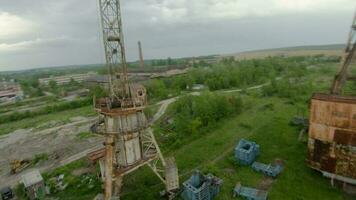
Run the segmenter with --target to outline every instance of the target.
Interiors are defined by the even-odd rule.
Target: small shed
[[[184,190],[181,196],[185,200],[212,200],[220,192],[220,188],[222,184],[222,180],[217,177],[213,176],[212,174],[202,175],[199,171],[195,171],[193,175],[188,180],[183,183],[184,189]]]
[[[245,165],[251,165],[255,160],[259,154],[259,149],[260,149],[259,145],[254,142],[243,139],[241,139],[238,144],[235,148],[235,158],[240,164]]]
[[[37,199],[41,198],[45,196],[45,186],[43,178],[40,173],[39,170],[35,170],[22,175],[22,182],[24,185],[27,196],[31,199]]]

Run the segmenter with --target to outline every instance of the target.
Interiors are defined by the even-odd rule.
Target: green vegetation
[[[47,153],[43,153],[35,155],[33,159],[31,161],[31,165],[35,165],[42,161],[45,161],[49,159],[49,157]]]
[[[307,67],[323,64],[328,64],[338,62],[330,57],[319,56],[301,57],[270,57],[262,59],[257,59],[236,61],[232,58],[226,58],[217,64],[212,66],[200,66],[190,70],[186,75],[162,79],[159,80],[155,79],[147,82],[146,85],[150,100],[161,99],[166,99],[169,95],[173,96],[178,95],[183,91],[195,84],[205,84],[211,91],[232,88],[246,88],[253,85],[257,85],[277,79],[279,77],[284,77],[288,78],[293,77],[301,77],[306,75],[307,71]]]
[[[97,135],[91,132],[87,131],[83,132],[82,132],[78,134],[77,133],[77,138],[80,139],[85,139],[93,137],[96,137]]]
[[[279,97],[292,99],[296,101],[305,101],[308,99],[303,99],[303,97],[309,98],[310,97],[305,97],[310,94],[313,86],[311,81],[305,80],[301,80],[300,78],[296,77],[294,78],[284,78],[280,80],[274,80],[276,79],[271,80],[271,84],[263,86],[263,95],[266,96],[271,96],[275,95]]]
[[[21,79],[19,82],[21,86],[21,88],[24,92],[24,94],[29,96],[32,97],[42,96],[44,95],[43,90],[40,86],[38,79],[33,77],[24,77],[24,79]]]
[[[10,103],[4,105],[0,105],[0,114],[5,114],[5,113],[17,110],[20,108],[22,108],[30,106],[32,107],[44,105],[44,104],[55,103],[59,102],[60,100],[54,96],[43,96],[41,97],[31,98],[20,101],[18,101]]]
[[[240,98],[233,96],[228,96],[218,95],[211,93],[204,93],[198,96],[187,95],[181,98],[173,104],[165,119],[156,127],[156,131],[161,132],[168,129],[169,133],[161,136],[161,139],[164,135],[164,141],[163,145],[165,145],[176,148],[180,146],[185,137],[190,139],[200,137],[203,133],[213,129],[217,126],[220,121],[224,119],[240,113],[242,107],[242,103]]]
[[[279,177],[275,179],[270,189],[270,199],[303,199],[307,200],[312,199],[353,199],[343,194],[340,190],[331,187],[328,180],[318,173],[307,167],[304,161],[306,153],[306,143],[298,142],[298,131],[295,127],[289,126],[289,121],[297,112],[297,108],[289,103],[287,99],[283,99],[276,97],[260,99],[244,95],[243,100],[253,105],[251,108],[245,108],[240,115],[227,119],[222,120],[219,124],[217,128],[204,134],[200,135],[199,139],[195,139],[190,141],[185,141],[181,148],[173,150],[169,147],[164,148],[165,156],[171,155],[176,158],[179,168],[179,172],[181,176],[181,182],[187,179],[195,168],[211,172],[222,178],[224,182],[221,193],[218,196],[217,200],[225,200],[232,199],[232,189],[239,180],[245,185],[253,187],[258,187],[264,180],[263,175],[255,172],[250,168],[237,165],[233,158],[233,149],[237,143],[241,138],[245,138],[256,141],[261,147],[261,154],[257,161],[268,163],[277,158],[281,159],[285,161],[285,169]],[[149,169],[144,169],[131,174],[125,181],[123,199],[156,199],[158,192],[164,187]]]
[[[12,122],[27,118],[31,118],[36,116],[48,114],[78,108],[90,105],[92,103],[92,99],[90,98],[87,98],[83,99],[66,102],[62,102],[57,104],[45,106],[45,107],[32,111],[19,112],[15,112],[10,114],[1,116],[0,121],[0,123]]]
[[[6,123],[1,123],[0,126],[0,135],[7,134],[18,129],[35,128],[40,125],[47,123],[50,121],[57,121],[62,123],[66,123],[70,122],[70,118],[78,116],[92,116],[96,114],[93,110],[92,106],[84,106],[84,107],[68,110],[53,113],[35,116],[30,118],[26,118],[21,120],[8,122]]]
[[[44,175],[44,179],[48,182],[51,189],[51,196],[61,199],[72,200],[85,200],[94,198],[92,194],[97,194],[101,192],[101,186],[100,180],[95,173],[88,173],[72,174],[73,170],[81,170],[86,169],[90,167],[85,159],[76,161],[66,166],[61,167],[50,173]],[[64,177],[63,183],[68,184],[67,188],[63,191],[58,190],[55,186],[55,178],[62,174],[65,176]]]
[[[88,173],[88,171],[96,171],[89,168],[93,166],[89,166],[86,161],[86,160],[82,159],[74,162],[66,166],[61,167],[57,169],[50,173],[43,174],[43,176],[47,185],[50,189],[51,193],[49,196],[49,198],[53,197],[61,199],[70,200],[81,200],[94,199],[93,194],[101,193],[100,180],[95,173]],[[15,189],[15,193],[19,199],[24,200],[28,199],[25,193],[23,184],[19,184]],[[58,175],[64,175],[63,184],[68,184],[65,190],[60,190],[57,186],[56,188]],[[74,174],[72,170],[85,171],[82,173]]]
[[[147,119],[152,119],[152,118],[154,115],[158,110],[160,106],[161,105],[158,105],[154,104],[156,105],[151,105],[147,106],[144,110],[145,115]]]
[[[261,154],[258,158],[259,162],[270,163],[277,159],[282,159],[285,163],[285,168],[281,175],[269,185],[269,199],[301,200],[318,199],[352,200],[338,189],[331,187],[328,180],[319,173],[309,168],[304,162],[307,152],[307,143],[298,141],[299,129],[289,124],[290,120],[301,111],[307,114],[308,106],[308,100],[313,92],[327,92],[336,69],[337,63],[332,59],[320,56],[315,57],[272,58],[244,61],[235,61],[231,59],[226,59],[214,66],[204,67],[198,67],[190,71],[187,75],[164,79],[159,79],[147,82],[147,88],[152,102],[186,92],[188,86],[195,84],[203,84],[208,85],[211,92],[202,92],[199,96],[185,95],[169,106],[167,111],[154,126],[154,133],[164,155],[175,157],[178,165],[181,183],[187,179],[196,168],[206,172],[210,172],[223,179],[224,183],[216,200],[225,200],[232,199],[232,189],[239,180],[244,186],[259,187],[265,183],[265,177],[248,167],[238,166],[233,157],[233,148],[242,137],[257,142],[261,148]],[[50,180],[60,174],[65,174],[65,182],[70,183],[64,191],[55,190],[51,197],[62,199],[92,199],[97,193],[102,192],[102,184],[94,173],[86,175],[74,175],[73,171],[87,167],[86,161],[82,160],[60,168],[44,176],[47,182],[53,185]],[[163,184],[147,166],[125,177],[122,198],[126,200],[142,199],[151,200],[159,198],[159,191],[164,189]],[[89,107],[83,107],[77,110],[70,110],[38,116],[39,121],[42,117],[53,118],[59,115],[66,119],[80,112],[90,116]],[[155,105],[146,109],[145,113],[151,117],[159,107]],[[220,89],[243,88],[242,92],[237,91],[227,93]],[[249,90],[247,87],[264,84],[260,89]],[[86,132],[79,134],[78,138],[89,136]],[[29,121],[31,119],[24,119],[17,122]],[[0,130],[7,128],[1,124]],[[86,183],[83,179],[92,181]]]

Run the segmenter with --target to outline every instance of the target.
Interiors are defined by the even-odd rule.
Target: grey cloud
[[[209,54],[230,53],[253,49],[300,45],[339,43],[345,42],[354,8],[350,6],[347,11],[344,7],[327,12],[323,10],[312,12],[302,11],[260,16],[260,15],[229,16],[225,18],[210,16],[207,9],[217,9],[212,6],[222,2],[227,2],[233,0],[189,0],[121,0],[124,31],[128,60],[137,60],[137,39],[142,41],[145,58],[156,58],[190,56]],[[30,20],[39,26],[29,33],[20,37],[8,39],[0,39],[0,70],[58,65],[74,64],[97,63],[104,61],[102,42],[99,26],[97,0],[0,0],[0,12],[7,12]],[[37,41],[38,42],[28,43],[24,50],[1,52],[1,44],[23,44],[27,41]],[[244,1],[257,6],[261,1],[254,0]],[[244,10],[236,10],[237,14]]]

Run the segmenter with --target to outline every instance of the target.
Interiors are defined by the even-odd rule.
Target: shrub
[[[175,147],[180,145],[182,139],[186,136],[197,136],[200,134],[202,134],[208,130],[217,126],[218,122],[233,115],[240,113],[242,107],[242,103],[241,99],[233,96],[216,95],[212,93],[207,92],[199,96],[188,95],[181,98],[176,102],[172,106],[170,111],[172,118],[172,123],[163,124],[159,127],[163,130],[171,130],[176,134],[170,134],[168,139],[167,144],[175,146]]]

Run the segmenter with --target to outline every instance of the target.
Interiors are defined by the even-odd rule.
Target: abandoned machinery
[[[341,96],[343,86],[347,80],[356,80],[355,77],[349,75],[350,67],[355,62],[356,46],[356,13],[355,13],[348,41],[342,61],[341,70],[336,76],[331,90],[331,94],[314,94],[311,100],[310,110],[310,121],[308,145],[308,156],[307,163],[313,168],[322,172],[324,176],[331,178],[332,185],[335,179],[343,184],[344,188],[351,185],[356,186],[356,97]]]
[[[105,189],[104,196],[105,200],[114,199],[119,199],[119,195],[124,175],[128,174],[144,165],[148,165],[165,185],[167,194],[172,194],[179,188],[178,173],[174,158],[165,160],[156,141],[151,129],[149,127],[143,110],[146,104],[146,90],[142,85],[130,83],[128,79],[121,17],[119,0],[99,0],[102,31],[109,82],[109,96],[98,99],[94,99],[95,105],[95,109],[100,115],[100,119],[92,128],[95,132],[105,136],[105,156],[99,160],[102,176],[104,180]]]

